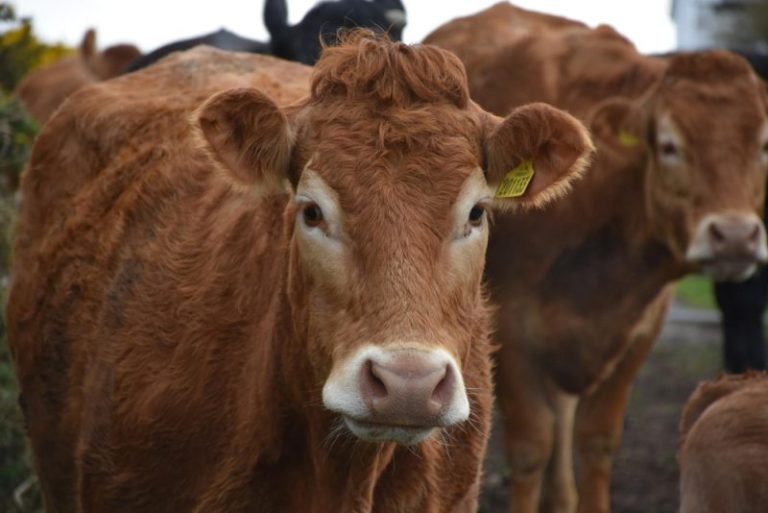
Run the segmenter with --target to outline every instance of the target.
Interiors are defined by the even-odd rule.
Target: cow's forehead
[[[368,197],[370,202],[379,197],[388,197],[394,203],[402,200],[414,201],[418,198],[440,197],[453,199],[470,173],[482,164],[482,143],[479,126],[471,115],[446,107],[412,112],[402,112],[398,115],[360,122],[354,114],[347,119],[337,117],[331,121],[319,123],[314,127],[311,147],[305,149],[312,169],[319,174],[328,185],[336,190],[341,200],[353,206],[360,197]]]
[[[391,201],[398,201],[398,195],[408,195],[410,200],[416,200],[411,194],[425,197],[445,195],[448,191],[458,192],[471,171],[480,165],[478,152],[471,142],[463,138],[446,136],[439,141],[425,141],[424,146],[416,148],[353,148],[345,155],[325,147],[313,153],[312,166],[343,199],[348,196],[356,197],[359,190],[372,197],[391,197]]]
[[[753,126],[754,130],[759,130],[766,118],[766,105],[758,83],[748,78],[740,78],[729,82],[720,82],[716,84],[697,83],[692,81],[682,81],[670,84],[662,88],[659,94],[660,100],[656,115],[670,115],[682,129],[695,130],[703,125],[716,125],[724,123],[745,123]]]
[[[758,83],[747,78],[740,78],[728,83],[707,84],[687,81],[664,87],[660,90],[658,106],[655,111],[656,122],[670,118],[686,139],[704,139],[716,138],[743,139],[744,144],[751,144],[759,138],[766,121],[766,105],[759,89]]]

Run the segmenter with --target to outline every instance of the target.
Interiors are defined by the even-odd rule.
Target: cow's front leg
[[[578,499],[574,477],[574,471],[573,456],[574,452],[573,443],[574,423],[579,397],[574,395],[554,392],[552,398],[555,414],[554,437],[554,445],[548,468],[545,476],[541,512],[546,513],[575,513]]]
[[[579,513],[608,513],[610,509],[610,479],[613,460],[620,443],[623,431],[623,420],[632,383],[640,368],[645,361],[657,338],[667,309],[671,288],[661,294],[647,310],[643,318],[635,327],[631,335],[628,348],[609,376],[591,393],[584,397],[579,405],[576,418],[576,447],[581,461],[579,485]]]
[[[497,357],[496,387],[498,403],[502,411],[507,462],[510,470],[510,513],[538,513],[545,473],[552,454],[555,416],[548,399],[541,372],[510,345],[503,345]]]

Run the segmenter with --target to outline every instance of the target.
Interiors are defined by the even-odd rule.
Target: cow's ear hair
[[[645,151],[647,147],[647,140],[640,110],[637,104],[631,100],[620,98],[612,98],[601,103],[594,110],[589,121],[589,126],[595,139],[600,141],[610,148],[629,155],[633,155],[637,152]]]
[[[567,193],[572,182],[581,176],[588,166],[594,148],[586,128],[573,116],[543,103],[534,103],[516,109],[492,129],[486,140],[487,180],[495,195],[494,206],[503,208],[516,207],[540,207]]]
[[[283,189],[283,182],[287,175],[292,147],[292,135],[286,116],[271,100],[257,90],[250,88],[240,88],[223,92],[212,97],[203,105],[198,114],[197,119],[201,132],[215,159],[224,166],[230,176],[236,183],[257,188],[264,191],[275,192]]]

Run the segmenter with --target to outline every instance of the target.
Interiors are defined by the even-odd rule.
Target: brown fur
[[[26,176],[7,316],[9,337],[22,394],[22,404],[48,511],[417,512],[474,511],[490,418],[491,391],[487,309],[481,285],[485,244],[457,269],[448,251],[454,237],[451,207],[466,179],[489,159],[488,151],[516,154],[515,141],[499,139],[493,151],[485,143],[501,120],[468,103],[464,72],[456,58],[434,48],[388,44],[363,33],[327,51],[314,70],[310,97],[297,101],[309,89],[308,68],[267,57],[196,50],[172,56],[154,67],[78,92],[39,135]],[[332,365],[363,343],[382,344],[394,337],[442,347],[458,358],[469,395],[471,418],[413,447],[362,442],[337,429],[339,418],[323,408],[320,391]],[[301,212],[291,195],[306,168],[322,178],[337,196],[346,232],[345,272],[328,275],[302,248]],[[543,116],[571,146],[581,138],[581,155],[569,154],[540,179],[539,196],[567,186],[592,146],[577,121]],[[537,108],[520,118],[542,115]],[[531,193],[526,201],[542,203]]]
[[[681,472],[681,513],[717,513],[725,511],[736,513],[756,513],[764,511],[768,505],[768,471],[765,462],[768,457],[768,409],[765,404],[768,393],[768,378],[765,373],[752,373],[747,375],[725,376],[710,382],[701,383],[694,392],[686,405],[681,422],[682,441],[679,457]]]
[[[124,44],[112,46],[98,53],[95,44],[95,31],[89,29],[80,45],[78,55],[65,58],[55,63],[32,72],[21,81],[15,92],[32,118],[42,125],[69,96],[77,90],[89,84],[115,77],[122,73],[126,66],[142,54],[135,46]]]
[[[632,379],[652,346],[666,310],[671,283],[693,269],[684,256],[698,221],[708,214],[733,210],[761,213],[766,170],[759,159],[766,104],[760,85],[743,60],[726,52],[691,54],[663,61],[639,55],[629,42],[608,27],[544,26],[520,10],[496,7],[442,26],[425,40],[458,52],[467,66],[472,99],[500,116],[523,103],[545,100],[588,121],[599,150],[584,180],[576,184],[571,195],[536,217],[497,217],[489,246],[487,269],[493,298],[499,305],[496,340],[503,346],[498,355],[497,393],[505,418],[508,455],[513,474],[511,511],[530,513],[549,507],[568,512],[577,510],[577,498],[571,466],[570,443],[562,438],[560,424],[570,422],[556,406],[566,398],[580,399],[575,421],[575,444],[581,460],[578,512],[597,513],[609,511],[609,481],[612,456],[621,438],[622,417]],[[672,169],[662,164],[656,137],[659,119],[670,115],[684,140],[685,165]],[[497,32],[496,47],[453,47],[473,37],[493,38],[487,31],[503,22],[506,28]],[[518,258],[511,248],[526,246],[525,258]],[[621,139],[629,133],[633,144]]]

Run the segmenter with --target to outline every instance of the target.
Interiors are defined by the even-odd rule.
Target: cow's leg
[[[765,339],[763,333],[762,316],[768,302],[768,270],[763,268],[754,276],[743,282],[735,283],[715,283],[714,290],[715,297],[722,314],[724,368],[731,373],[743,373],[749,368],[760,370],[766,369]]]
[[[745,333],[738,315],[734,312],[728,309],[722,309],[723,356],[723,362],[725,370],[729,373],[736,374],[743,373],[746,369],[746,355],[744,354],[745,338]]]
[[[546,513],[575,513],[578,500],[574,478],[573,447],[574,421],[579,398],[573,395],[558,393],[553,398],[555,412],[554,447],[545,478],[545,483],[542,500],[542,511]]]
[[[606,513],[610,511],[610,476],[614,454],[619,447],[623,429],[623,419],[629,394],[633,380],[641,366],[645,361],[658,335],[665,315],[672,288],[663,291],[646,311],[642,320],[636,326],[630,338],[630,344],[627,350],[610,375],[591,393],[581,400],[577,412],[575,432],[576,446],[580,459],[580,476],[578,488],[579,498],[578,513]]]
[[[537,368],[510,344],[504,344],[497,356],[496,381],[497,400],[503,416],[505,445],[510,474],[510,513],[538,513],[544,475],[550,458],[553,442],[554,413],[550,405],[541,375]]]

